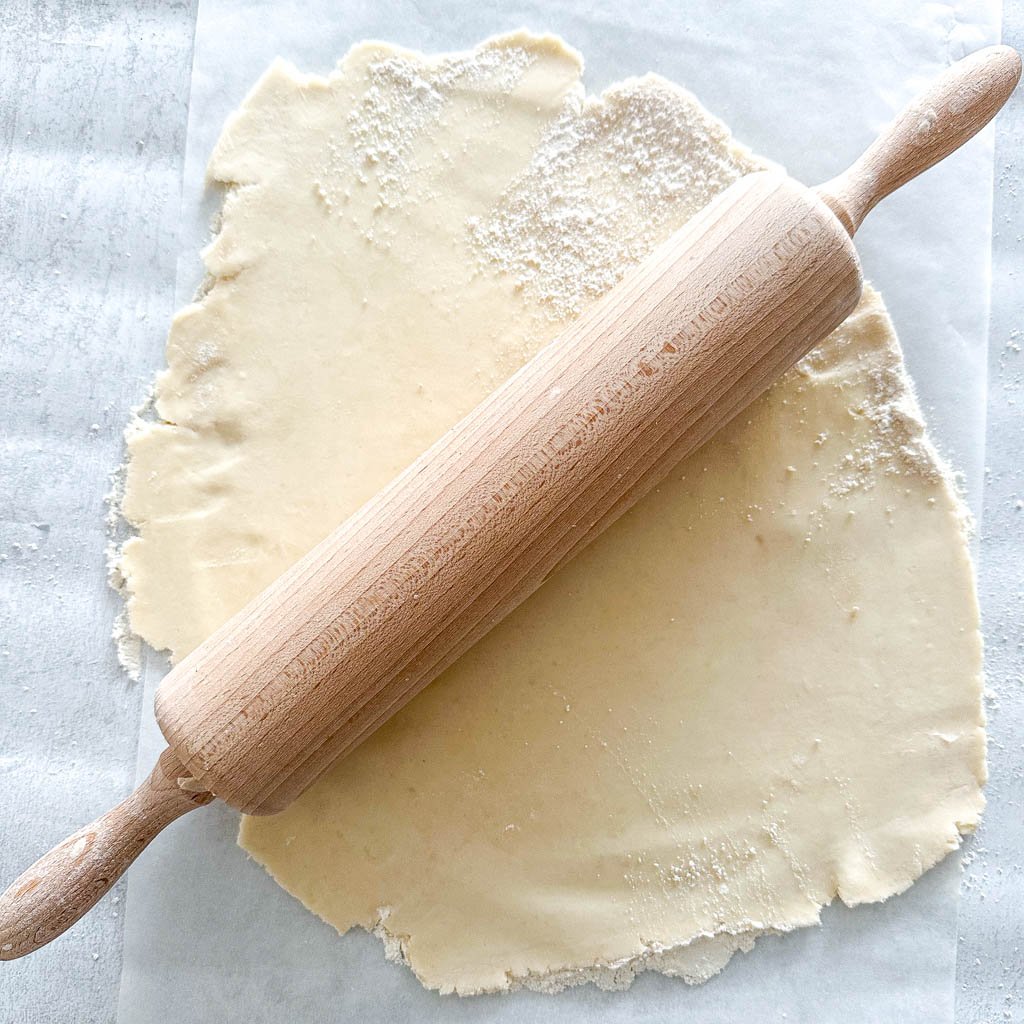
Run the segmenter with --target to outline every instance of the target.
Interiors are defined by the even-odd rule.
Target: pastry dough
[[[942,858],[979,819],[985,768],[978,620],[962,507],[928,440],[882,300],[869,289],[857,312],[818,349],[284,814],[243,820],[240,843],[292,893],[340,930],[375,928],[429,987],[462,993],[593,980],[619,986],[647,967],[702,980],[760,932],[809,925],[836,894],[849,904],[889,898]],[[159,419],[132,427],[124,513],[137,531],[120,556],[133,629],[180,658],[389,479],[657,243],[739,175],[761,165],[684,91],[651,76],[584,100],[578,56],[556,39],[518,34],[489,41],[473,52],[431,59],[375,43],[356,47],[326,79],[275,63],[228,123],[210,163],[211,178],[229,185],[219,233],[204,255],[210,278],[204,295],[175,318],[155,399]]]

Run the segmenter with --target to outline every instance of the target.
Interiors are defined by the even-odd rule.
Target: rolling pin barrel
[[[989,47],[952,66],[908,107],[849,170],[815,192],[784,176],[766,172],[742,178],[666,242],[644,264],[458,424],[408,469],[169,674],[157,693],[157,719],[173,751],[201,786],[248,814],[279,812],[535,590],[552,571],[600,532],[842,321],[860,297],[862,277],[851,237],[873,204],[965,143],[996,113],[1020,79],[1020,58],[1010,47]]]
[[[809,189],[782,175],[766,172],[742,178],[665,243],[649,260],[436,443],[429,451],[169,674],[157,692],[157,719],[174,752],[201,786],[247,814],[278,812],[535,590],[552,571],[633,504],[677,464],[849,315],[861,295],[861,271],[850,236],[829,207]]]
[[[123,803],[43,856],[0,896],[0,959],[14,959],[44,945],[85,913],[162,827],[215,795],[248,814],[279,812],[543,583],[544,579],[644,495],[677,461],[701,444],[843,320],[857,303],[863,281],[851,237],[874,203],[969,140],[996,112],[1020,80],[1020,57],[1009,47],[988,47],[955,64],[906,110],[848,171],[813,191],[780,174],[762,173],[739,180],[429,450],[422,457],[174,669],[157,690],[157,719],[170,745],[150,777]]]

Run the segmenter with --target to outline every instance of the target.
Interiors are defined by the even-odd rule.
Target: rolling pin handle
[[[14,960],[39,948],[61,934],[96,904],[158,833],[178,817],[213,800],[213,793],[186,791],[179,782],[189,775],[169,748],[162,753],[149,777],[119,805],[63,841],[23,873],[0,897],[0,960]]]
[[[853,236],[870,210],[890,193],[946,157],[970,139],[990,121],[1010,96],[1021,77],[1021,57],[1010,46],[990,46],[977,51],[953,64],[903,110],[856,162],[844,173],[817,187],[816,192]]]

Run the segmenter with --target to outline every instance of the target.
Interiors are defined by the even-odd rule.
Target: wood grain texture
[[[1021,57],[1010,46],[992,46],[981,49],[954,64],[903,110],[853,165],[842,174],[818,187],[817,192],[844,224],[852,237],[864,219],[879,201],[959,148],[986,125],[1009,98],[1021,78]]]
[[[410,467],[168,675],[157,693],[157,718],[169,742],[199,782],[240,810],[259,814],[279,811],[534,591],[552,571],[615,520],[668,472],[844,319],[860,297],[861,274],[850,238],[831,212],[808,189],[781,175],[761,173],[739,181],[667,242],[583,318],[543,350]]]
[[[185,813],[214,799],[206,792],[185,792],[178,784],[179,777],[188,775],[169,748],[162,754],[149,777],[121,803],[53,848],[14,881],[0,897],[0,960],[12,960],[32,952],[58,936],[88,911],[112,886],[148,844],[165,827]]]

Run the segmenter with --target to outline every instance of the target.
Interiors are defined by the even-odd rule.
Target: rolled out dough
[[[291,892],[338,929],[374,928],[428,987],[462,993],[593,980],[619,986],[647,967],[702,980],[761,932],[810,925],[835,895],[850,904],[889,898],[942,858],[979,819],[985,767],[978,620],[962,510],[923,427],[882,300],[869,289],[858,311],[815,352],[283,815],[242,821],[240,843]],[[133,426],[124,513],[138,531],[120,557],[134,631],[180,658],[403,467],[644,254],[738,175],[761,165],[683,90],[650,76],[584,99],[579,57],[556,39],[518,34],[489,41],[473,52],[431,59],[378,44],[356,46],[330,77],[304,76],[280,61],[271,67],[224,129],[209,174],[229,186],[219,233],[204,255],[210,278],[205,295],[176,316],[155,398],[159,420]]]

